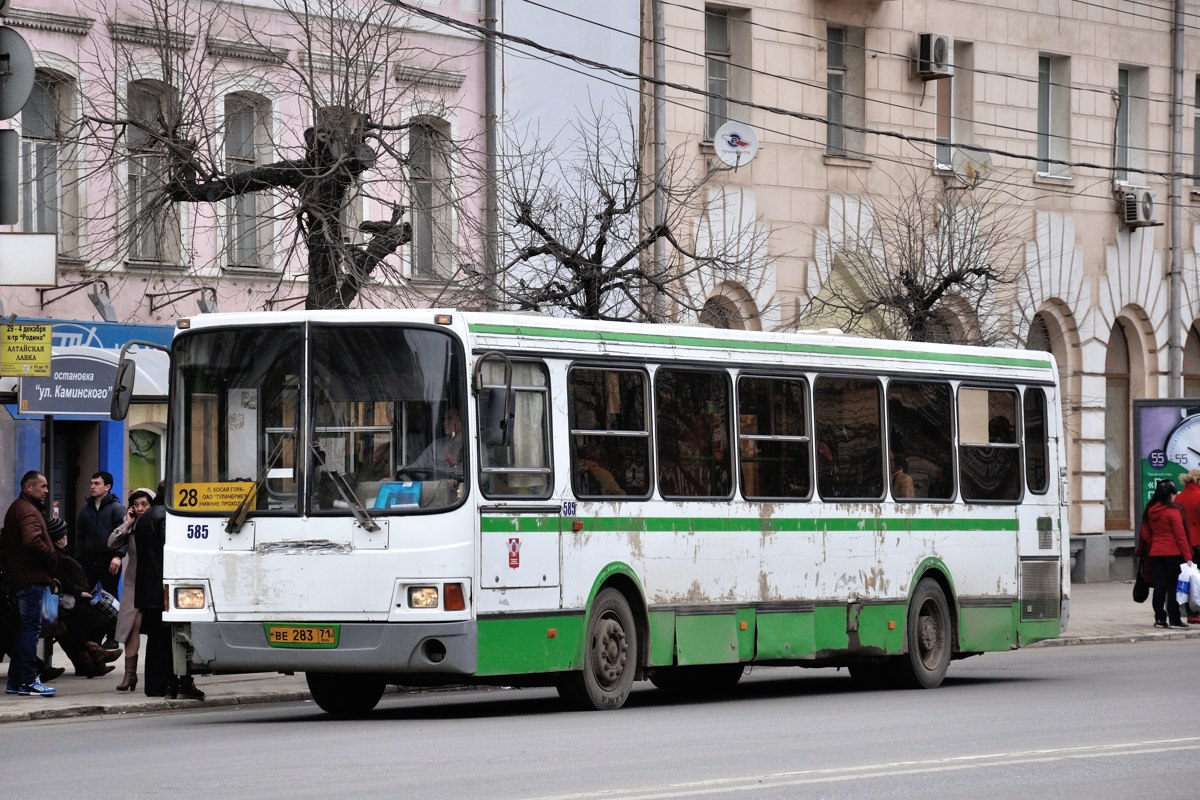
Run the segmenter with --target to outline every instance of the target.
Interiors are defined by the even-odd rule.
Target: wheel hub
[[[597,631],[597,637],[593,649],[593,660],[596,677],[608,687],[617,684],[624,672],[627,661],[628,644],[624,630],[617,620],[606,618],[600,622]]]

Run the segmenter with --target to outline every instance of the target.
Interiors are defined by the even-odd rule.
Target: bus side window
[[[809,438],[807,434],[806,383],[800,379],[777,379],[762,377],[741,377],[738,383],[738,430],[739,472],[743,495],[748,499],[807,499],[811,492]]]
[[[649,494],[649,429],[646,411],[647,377],[644,372],[634,370],[594,369],[575,367],[570,370],[568,381],[568,400],[573,492],[579,497],[627,496],[644,497]]]
[[[949,384],[943,382],[933,383],[892,380],[888,387],[888,436],[890,475],[889,480],[893,498],[899,500],[918,500],[923,499],[948,501],[954,498],[952,390]]]
[[[664,497],[710,498],[729,497],[732,491],[731,455],[729,448],[730,389],[728,375],[722,372],[676,369],[659,369],[655,377],[655,408],[659,490]]]
[[[506,444],[480,439],[481,488],[486,497],[505,497],[546,498],[551,494],[552,482],[548,392],[549,382],[545,367],[541,362],[513,361],[511,405],[511,430]],[[497,360],[488,360],[481,369],[485,389],[478,394],[477,410],[480,426],[486,426],[488,420],[500,420],[504,412],[491,406],[504,400],[504,364]]]
[[[960,483],[963,499],[970,501],[1016,501],[1020,499],[1022,488],[1020,457],[1020,449],[1017,438],[1017,394],[1015,390],[960,387],[958,398],[959,457]]]
[[[1024,439],[1026,483],[1029,491],[1039,494],[1044,494],[1049,486],[1047,419],[1047,408],[1045,392],[1039,388],[1026,388],[1024,395]]]
[[[884,459],[881,400],[882,390],[877,380],[820,376],[814,384],[814,397],[818,490],[824,499],[878,500],[884,496]]]

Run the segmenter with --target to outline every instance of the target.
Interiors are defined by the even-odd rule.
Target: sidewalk
[[[304,675],[271,674],[203,676],[197,678],[197,684],[208,696],[204,702],[145,697],[140,687],[133,693],[116,692],[113,688],[122,676],[122,659],[113,663],[118,668],[107,676],[91,680],[74,676],[69,661],[56,649],[53,664],[67,667],[67,673],[52,683],[59,693],[53,698],[20,697],[0,695],[0,723],[104,714],[123,714],[155,712],[170,708],[195,708],[309,700]],[[1072,587],[1071,617],[1068,629],[1061,638],[1033,645],[1050,646],[1188,639],[1200,639],[1200,625],[1187,630],[1154,629],[1150,603],[1137,605],[1131,600],[1132,584],[1125,582],[1078,584]],[[8,663],[6,659],[0,672],[6,675]]]

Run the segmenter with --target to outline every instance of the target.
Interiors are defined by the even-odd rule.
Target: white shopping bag
[[[1192,573],[1188,563],[1181,564],[1181,571],[1177,580],[1176,591],[1176,598],[1177,602],[1180,606],[1184,606],[1189,602],[1190,592],[1190,586],[1192,578]]]
[[[1190,580],[1189,599],[1192,615],[1200,614],[1200,567],[1193,563],[1190,567],[1191,576]],[[1187,569],[1187,563],[1183,566]]]

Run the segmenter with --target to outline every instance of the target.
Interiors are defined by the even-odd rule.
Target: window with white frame
[[[852,128],[862,128],[865,120],[865,38],[862,28],[828,26],[827,34],[827,152],[832,155],[844,155],[857,156],[863,154],[863,133]]]
[[[1196,88],[1194,116],[1194,139],[1193,186],[1195,190],[1200,190],[1200,74],[1196,79]]]
[[[409,146],[408,161],[411,193],[410,218],[412,228],[411,259],[413,277],[427,277],[449,275],[452,240],[450,151],[448,129],[443,121],[430,118],[416,120],[409,131]]]
[[[952,62],[954,68],[950,77],[933,81],[934,85],[936,108],[935,137],[938,142],[935,158],[938,169],[952,168],[954,149],[958,146],[971,143],[972,138],[973,103],[973,48],[970,42],[954,40]]]
[[[63,193],[63,103],[68,83],[50,73],[38,71],[29,97],[21,112],[21,225],[24,232],[60,233]]]
[[[162,140],[174,116],[174,92],[163,84],[153,81],[133,81],[127,87],[127,112],[130,123],[125,131],[129,153],[126,188],[128,220],[129,256],[132,261],[151,262],[179,261],[179,233],[178,220],[169,202],[162,191],[168,180],[168,162]]]
[[[747,11],[742,10],[705,6],[705,62],[707,91],[711,94],[706,99],[705,140],[711,141],[718,129],[733,118],[744,122],[744,112],[738,110],[736,99],[749,97],[749,73],[745,68],[749,62],[750,36]]]
[[[1131,171],[1138,172],[1146,167],[1146,143],[1148,131],[1147,106],[1148,80],[1148,68],[1122,66],[1118,68],[1116,123],[1115,138],[1115,179],[1123,181],[1129,180]]]
[[[225,97],[225,152],[226,170],[230,175],[254,168],[264,162],[268,146],[269,102],[261,96],[247,93],[232,93]],[[227,262],[231,267],[258,268],[266,266],[266,249],[269,221],[266,215],[271,199],[268,192],[249,192],[230,199],[227,206]]]
[[[1070,140],[1070,83],[1069,58],[1061,56],[1043,54],[1039,55],[1037,121],[1038,125],[1037,146],[1037,170],[1039,174],[1066,177],[1070,169],[1064,164],[1051,162],[1068,160]]]

